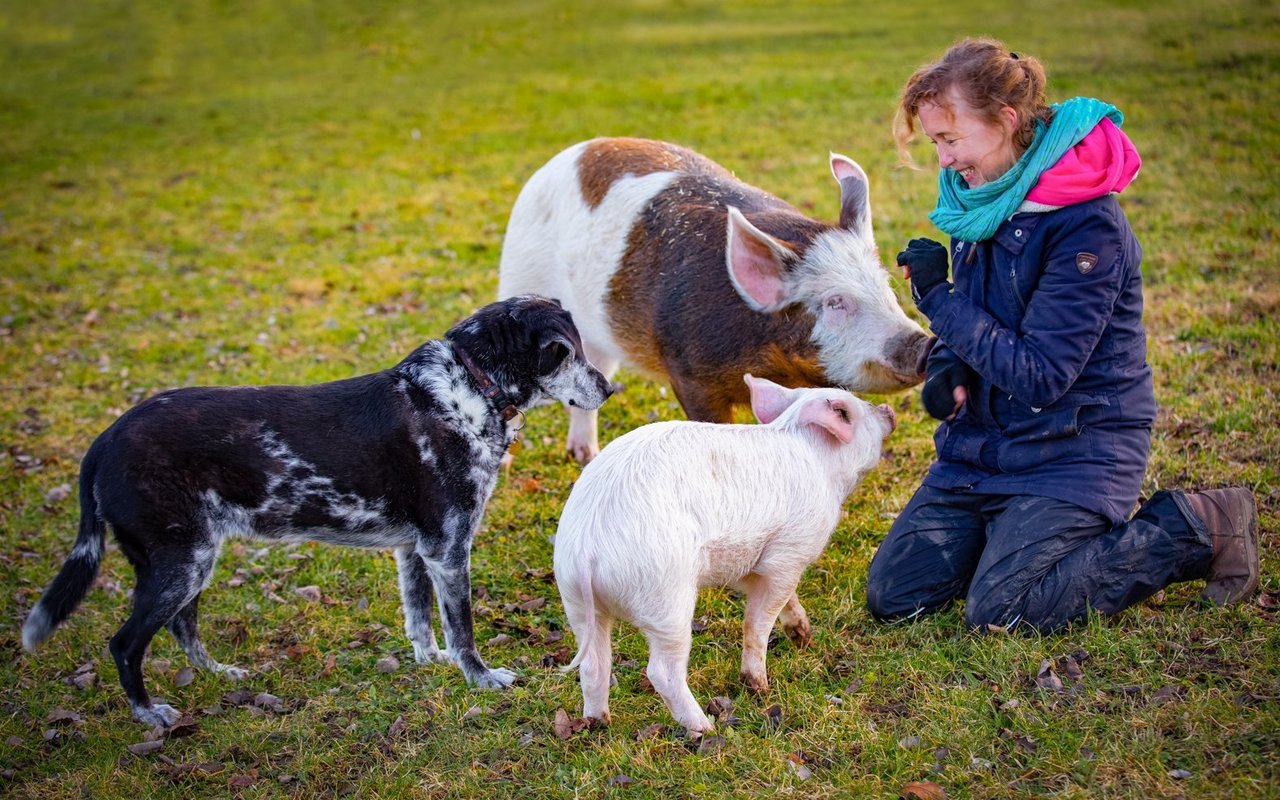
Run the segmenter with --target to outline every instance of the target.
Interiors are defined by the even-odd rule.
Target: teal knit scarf
[[[1037,121],[1032,143],[1015,164],[998,179],[970,189],[959,173],[949,169],[941,170],[939,178],[939,197],[937,207],[928,217],[940,230],[963,241],[975,242],[989,239],[1001,224],[1015,213],[1042,174],[1085,137],[1104,117],[1108,117],[1119,127],[1123,121],[1123,115],[1116,107],[1093,98],[1077,97],[1052,106],[1054,113],[1050,125]]]

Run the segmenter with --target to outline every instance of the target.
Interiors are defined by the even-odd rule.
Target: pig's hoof
[[[784,630],[786,634],[797,649],[802,649],[808,647],[812,641],[812,629],[808,622],[791,626],[784,626]]]
[[[607,710],[599,713],[586,714],[585,717],[588,722],[588,727],[594,729],[607,727],[611,725],[611,715]]]
[[[751,691],[758,694],[762,694],[767,693],[769,687],[767,679],[764,675],[755,675],[743,672],[741,675],[741,679],[744,685]]]
[[[567,443],[567,457],[584,466],[592,460],[599,452],[599,448],[588,443],[576,443],[571,441]]]

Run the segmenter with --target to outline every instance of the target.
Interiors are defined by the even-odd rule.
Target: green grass
[[[908,781],[934,780],[952,797],[1280,797],[1280,637],[1277,633],[1280,416],[1280,261],[1275,210],[1280,202],[1280,8],[1264,0],[1038,3],[682,3],[84,2],[0,0],[0,571],[4,586],[0,638],[0,791],[16,797],[426,797],[525,796],[894,797]],[[707,592],[700,607],[690,680],[698,697],[731,696],[738,719],[719,749],[703,753],[667,731],[638,740],[649,724],[670,722],[658,697],[640,686],[645,647],[632,629],[619,631],[612,728],[555,737],[555,711],[579,712],[577,680],[550,667],[572,645],[550,574],[550,535],[578,469],[561,458],[565,416],[551,407],[532,412],[516,464],[497,489],[473,556],[478,638],[489,662],[519,669],[525,680],[511,692],[468,691],[456,669],[412,665],[389,555],[323,548],[228,547],[203,606],[203,630],[215,656],[255,671],[244,686],[202,673],[184,685],[185,659],[167,633],[156,638],[147,677],[153,693],[194,714],[199,728],[147,756],[129,752],[145,731],[130,720],[105,643],[126,615],[132,574],[119,552],[108,553],[99,587],[35,658],[20,651],[20,621],[69,550],[76,524],[76,495],[49,500],[48,492],[76,480],[78,461],[91,440],[131,403],[180,385],[315,382],[382,369],[493,297],[505,219],[522,181],[560,148],[591,135],[640,135],[686,143],[819,217],[836,218],[838,194],[825,165],[832,149],[866,166],[884,260],[912,235],[929,235],[936,174],[921,146],[922,171],[897,168],[889,130],[898,86],[919,65],[968,32],[995,35],[1048,63],[1052,101],[1083,93],[1117,103],[1146,163],[1122,201],[1144,246],[1150,355],[1161,405],[1147,487],[1248,484],[1262,500],[1264,594],[1242,608],[1203,609],[1185,584],[1112,618],[1095,618],[1052,637],[969,635],[956,609],[912,625],[879,626],[862,608],[868,559],[929,463],[931,427],[914,391],[892,399],[902,420],[882,465],[852,497],[830,547],[799,587],[816,628],[813,646],[800,652],[783,638],[770,650],[771,693],[757,699],[737,686],[741,607],[728,592]],[[624,371],[627,389],[602,410],[604,440],[645,422],[682,416],[656,383]],[[225,695],[240,688],[279,696],[281,711],[251,710]],[[1057,662],[1062,692],[1036,685],[1042,661]],[[293,589],[316,584],[328,600],[308,604]],[[83,690],[70,682],[84,664],[97,675]],[[389,654],[402,665],[386,674],[374,665]],[[80,721],[50,722],[55,709],[77,713]]]

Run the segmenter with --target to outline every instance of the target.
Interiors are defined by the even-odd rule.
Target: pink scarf
[[[1027,196],[1027,200],[1051,206],[1064,206],[1082,202],[1123,190],[1135,177],[1141,165],[1139,154],[1129,138],[1109,119],[1104,117],[1085,138],[1073,147],[1052,167],[1044,172]]]

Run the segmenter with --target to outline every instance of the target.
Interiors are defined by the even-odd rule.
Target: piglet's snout
[[[896,415],[892,408],[887,404],[882,404],[875,407],[875,412],[883,418],[888,423],[888,432],[891,433],[896,429],[897,424]]]

